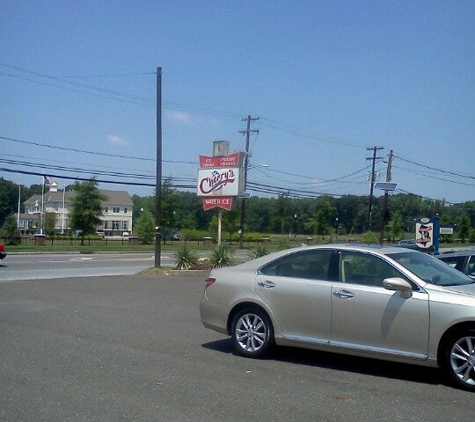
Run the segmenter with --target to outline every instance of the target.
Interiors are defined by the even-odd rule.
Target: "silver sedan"
[[[265,356],[275,346],[294,346],[427,366],[443,368],[455,385],[475,392],[475,287],[474,280],[429,255],[403,248],[353,245],[322,245],[281,251],[235,266],[212,270],[206,280],[200,304],[201,321],[205,327],[232,337],[235,350],[240,355],[256,358]]]

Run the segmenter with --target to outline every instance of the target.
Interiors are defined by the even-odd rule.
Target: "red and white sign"
[[[238,152],[227,156],[199,156],[200,169],[198,173],[198,179],[197,194],[202,197],[204,210],[208,210],[217,207],[229,210],[233,209],[235,202],[235,198],[242,193],[244,180],[242,170],[241,172],[242,164],[243,154]]]
[[[240,168],[216,168],[212,170],[199,170],[198,177],[198,196],[239,196],[239,176]]]
[[[217,196],[219,197],[204,197],[202,198],[203,204],[203,208],[205,211],[214,208],[218,207],[222,208],[226,210],[231,210],[233,206],[233,197],[225,197],[221,196],[221,197]]]
[[[240,152],[234,154],[226,156],[213,157],[205,156],[199,156],[199,163],[201,169],[212,168],[221,168],[240,167]]]
[[[421,219],[421,222],[416,222],[416,243],[418,247],[423,248],[430,248],[433,244],[433,223],[426,219]]]

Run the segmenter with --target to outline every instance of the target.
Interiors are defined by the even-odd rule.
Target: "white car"
[[[399,247],[362,246],[353,244],[312,246],[278,252],[236,266],[212,270],[205,282],[205,287],[200,304],[201,321],[205,327],[231,336],[236,352],[247,357],[260,357],[269,353],[274,345],[302,347],[426,366],[443,368],[456,385],[475,392],[475,281],[430,255]]]

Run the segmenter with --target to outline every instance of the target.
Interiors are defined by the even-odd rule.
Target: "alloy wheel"
[[[456,380],[464,386],[472,390],[475,389],[475,335],[465,335],[467,336],[460,337],[453,345],[450,351],[450,355],[449,356],[451,369]]]

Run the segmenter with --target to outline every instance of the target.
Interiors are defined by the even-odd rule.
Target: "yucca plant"
[[[257,245],[256,249],[252,251],[251,250],[252,256],[252,258],[255,259],[269,254],[269,251],[266,246],[261,245]]]
[[[175,268],[179,270],[188,270],[197,264],[198,260],[198,256],[195,250],[191,249],[185,244],[176,251],[175,256]]]
[[[234,262],[234,256],[232,251],[228,247],[224,245],[216,246],[212,251],[209,259],[210,265],[214,268],[224,267],[232,265]]]

